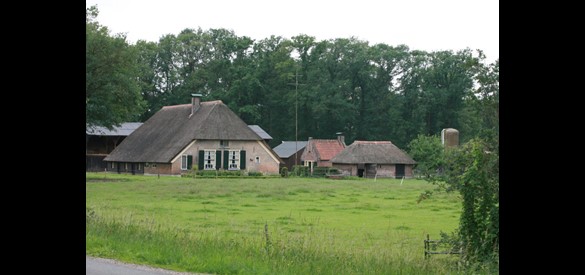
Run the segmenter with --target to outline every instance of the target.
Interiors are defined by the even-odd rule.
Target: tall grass
[[[182,271],[222,274],[456,274],[455,256],[438,256],[425,260],[423,256],[423,240],[427,233],[437,237],[440,231],[450,231],[457,226],[460,201],[455,195],[442,195],[420,204],[415,204],[418,193],[433,186],[421,181],[404,181],[403,185],[393,180],[355,180],[341,181],[321,179],[195,179],[137,176],[108,175],[109,182],[98,181],[104,174],[88,174],[86,186],[86,254]]]

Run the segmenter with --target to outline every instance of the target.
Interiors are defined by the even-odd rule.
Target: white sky
[[[207,30],[211,28],[223,28],[234,31],[237,36],[247,36],[256,40],[267,38],[273,35],[289,38],[301,34],[312,36],[318,41],[329,39],[354,37],[367,41],[372,45],[382,42],[393,47],[403,43],[413,50],[423,50],[427,51],[448,50],[458,51],[466,48],[483,50],[489,63],[499,58],[499,0],[304,0],[157,0],[86,0],[87,7],[97,4],[99,14],[96,20],[102,25],[108,27],[112,34],[125,33],[129,42],[134,44],[137,40],[156,41],[165,34],[177,34],[186,28]]]

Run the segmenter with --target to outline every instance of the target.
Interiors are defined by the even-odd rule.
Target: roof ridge
[[[359,140],[355,140],[354,143],[359,144],[392,144],[392,142],[390,141],[367,141]]]
[[[171,105],[163,106],[162,109],[168,108],[172,108],[183,107],[192,105],[190,104],[178,104],[176,105]]]

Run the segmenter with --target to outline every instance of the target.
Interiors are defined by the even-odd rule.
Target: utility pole
[[[295,84],[295,166],[298,165],[298,156],[297,158],[298,150],[298,84],[299,86],[298,79],[298,75],[299,77],[298,70],[298,66],[295,71],[295,83],[289,83],[289,85]]]
[[[297,155],[298,151],[298,68],[296,69],[295,78],[295,165],[297,165],[298,159]]]

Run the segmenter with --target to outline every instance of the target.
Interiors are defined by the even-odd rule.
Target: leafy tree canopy
[[[136,120],[143,111],[144,101],[140,93],[140,88],[137,81],[137,62],[136,51],[127,43],[124,35],[110,36],[107,27],[101,26],[96,20],[99,11],[93,6],[86,9],[86,123],[86,127],[102,126],[110,129],[124,122]]]

